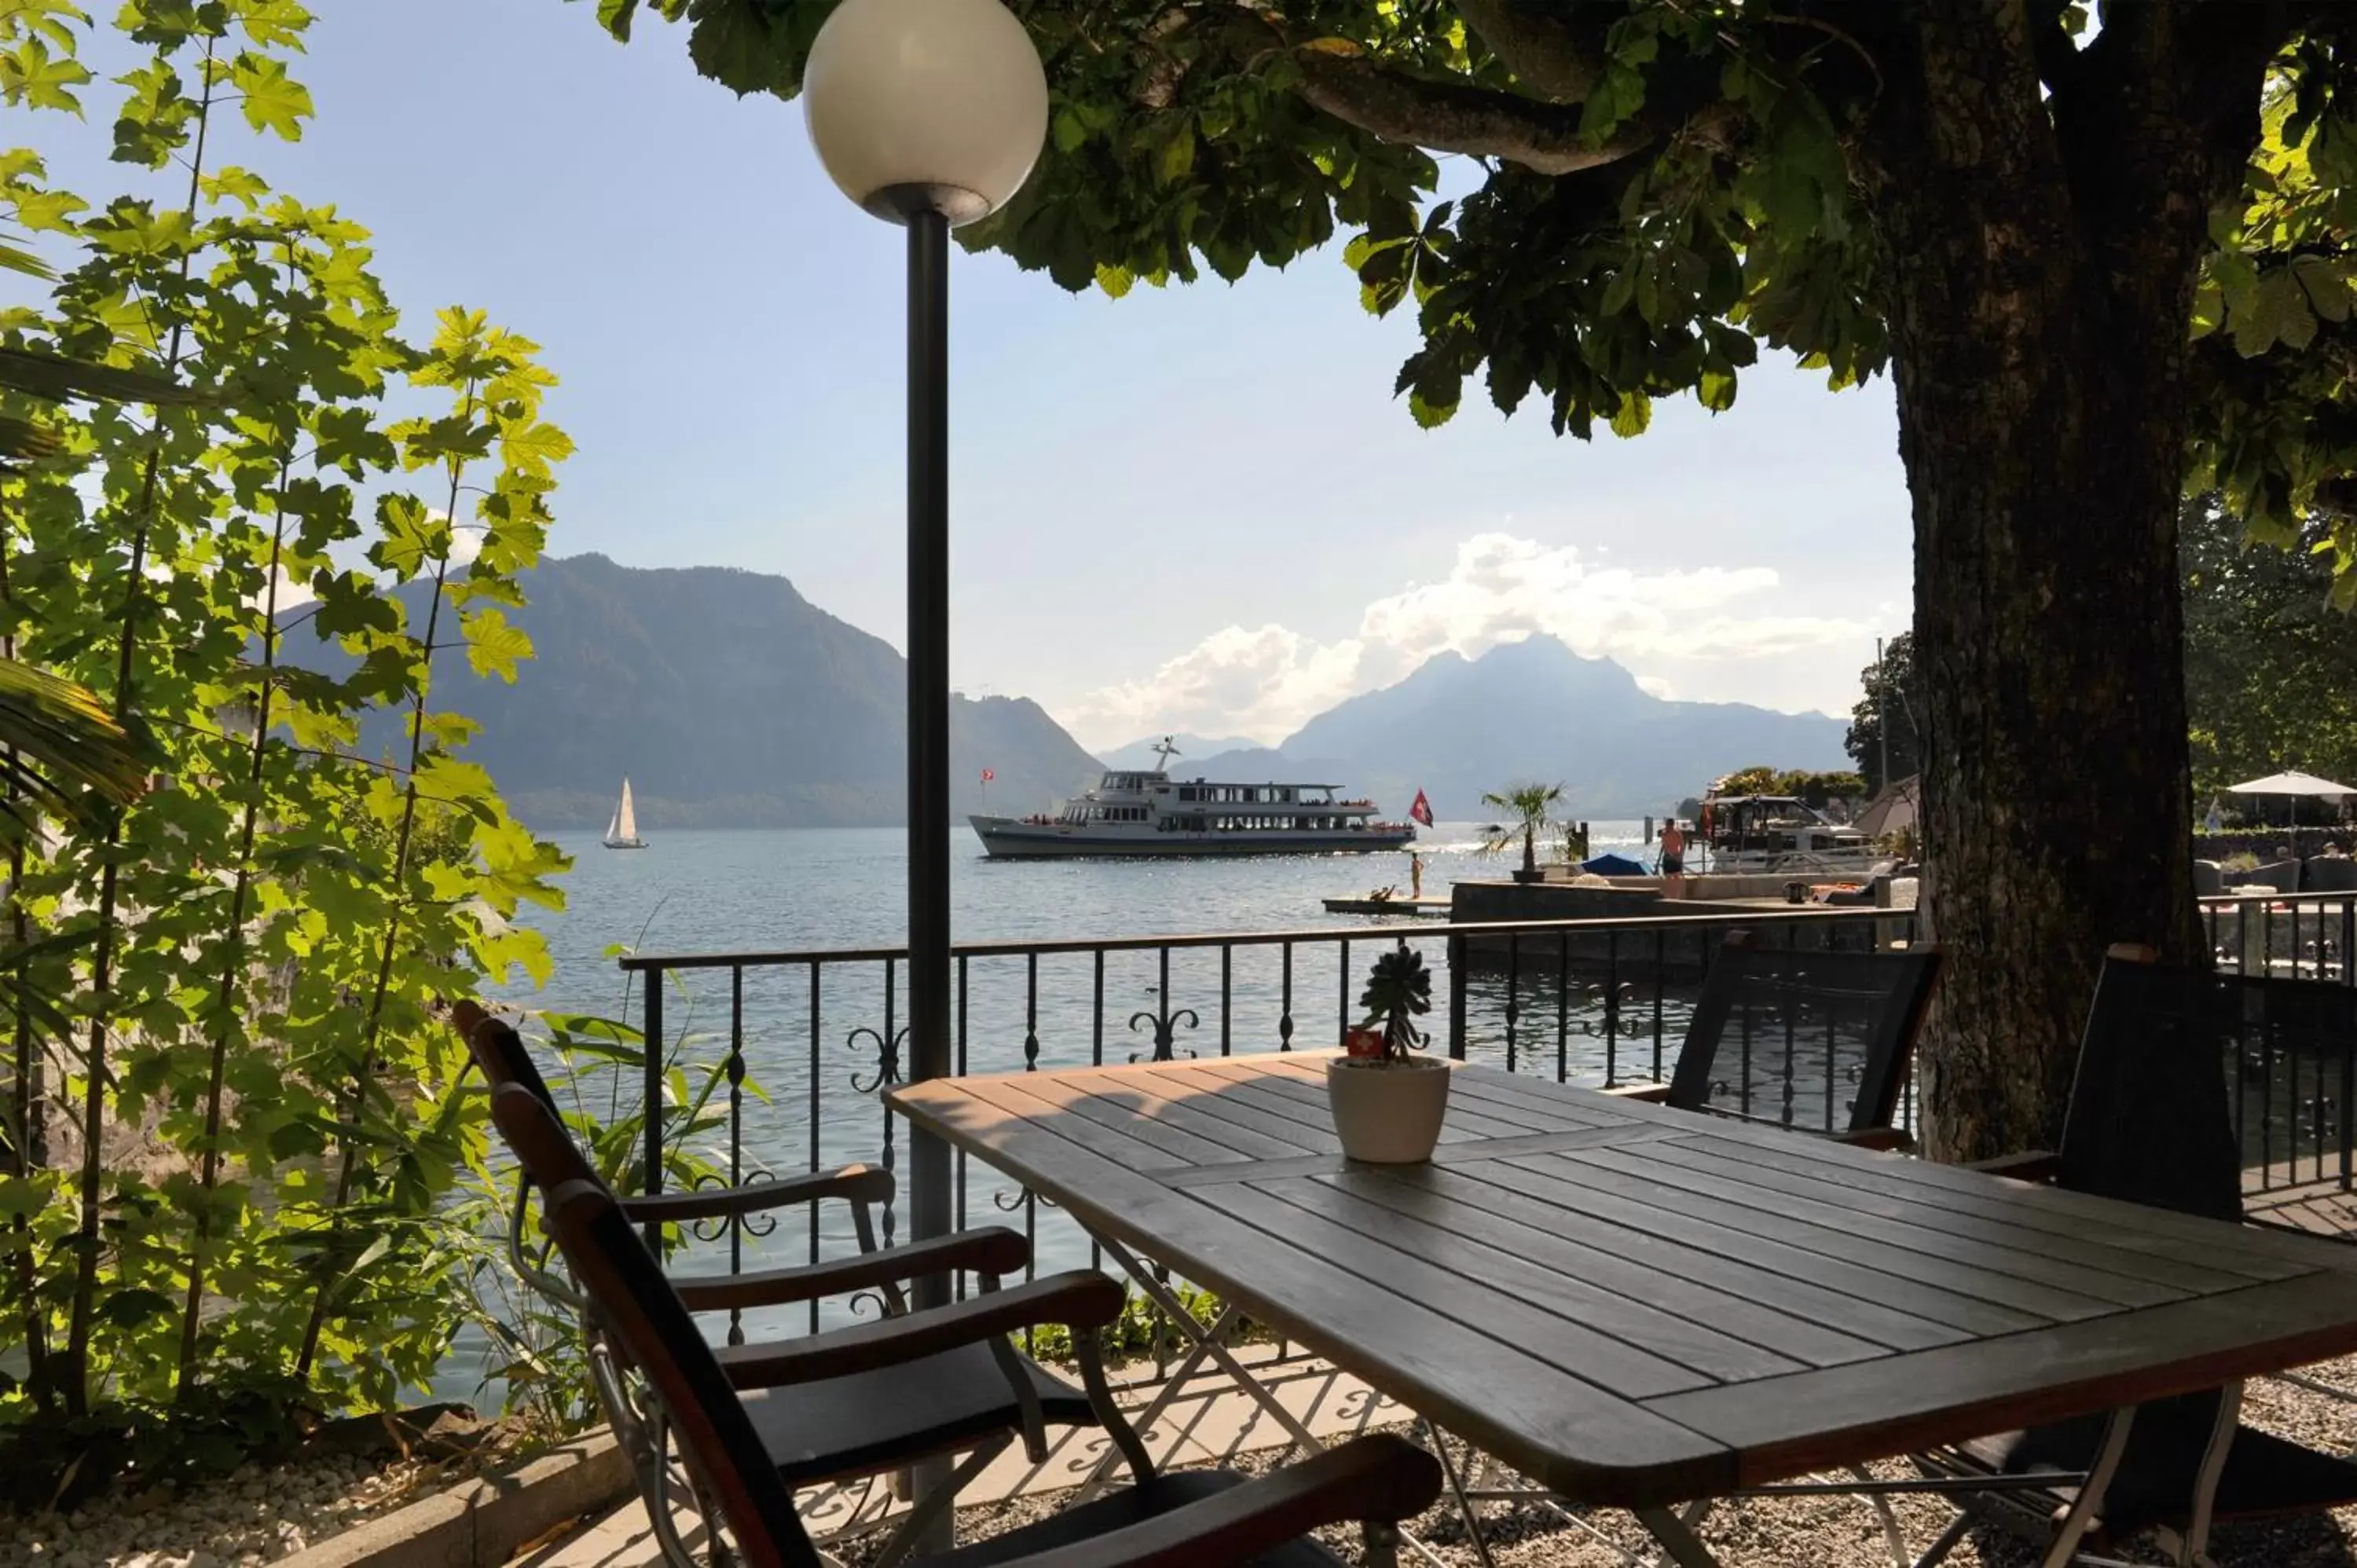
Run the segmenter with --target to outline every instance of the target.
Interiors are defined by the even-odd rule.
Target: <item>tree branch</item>
[[[1477,87],[1428,81],[1388,70],[1366,59],[1306,48],[1294,51],[1301,74],[1299,94],[1318,109],[1386,141],[1420,146],[1430,151],[1503,158],[1544,175],[1563,175],[1617,162],[1655,143],[1659,133],[1633,123],[1602,145],[1590,145],[1579,135],[1580,110]]]
[[[1554,102],[1583,103],[1604,71],[1603,32],[1579,30],[1560,16],[1544,13],[1521,0],[1455,0],[1455,9],[1469,28],[1528,90]]]

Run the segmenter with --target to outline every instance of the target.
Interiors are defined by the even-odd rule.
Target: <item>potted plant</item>
[[[1431,976],[1420,954],[1403,944],[1373,963],[1361,1000],[1367,1022],[1347,1032],[1346,1055],[1329,1063],[1327,1078],[1330,1112],[1346,1157],[1372,1163],[1409,1164],[1428,1160],[1437,1143],[1447,1105],[1450,1073],[1447,1063],[1412,1054],[1424,1041],[1413,1020],[1431,1008]]]
[[[1484,854],[1498,854],[1512,846],[1519,837],[1523,851],[1523,866],[1513,875],[1517,883],[1536,883],[1542,879],[1535,854],[1536,839],[1565,795],[1563,786],[1533,783],[1511,786],[1505,791],[1484,793],[1483,803],[1513,814],[1511,823],[1486,828],[1482,848]]]

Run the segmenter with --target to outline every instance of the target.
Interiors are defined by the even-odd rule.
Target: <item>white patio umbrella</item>
[[[1871,839],[1910,829],[1916,824],[1919,807],[1919,778],[1912,776],[1886,785],[1852,824]]]
[[[2266,795],[2290,798],[2309,796],[2341,800],[2357,792],[2348,786],[2299,771],[2288,770],[2263,778],[2229,786],[2228,792],[2245,795]],[[2287,805],[2287,824],[2291,821],[2290,807]]]
[[[2228,787],[2230,792],[2243,794],[2315,796],[2338,800],[2357,793],[2356,789],[2299,771],[2287,771]]]

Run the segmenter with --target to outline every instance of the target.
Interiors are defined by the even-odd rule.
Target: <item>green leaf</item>
[[[284,62],[253,53],[242,53],[231,65],[231,81],[242,95],[241,106],[247,123],[257,131],[267,131],[289,142],[301,139],[301,121],[314,116],[313,102],[307,87],[288,78]]]
[[[133,1288],[115,1291],[108,1295],[100,1310],[100,1316],[114,1326],[128,1329],[174,1315],[178,1308],[170,1297],[152,1289]]]
[[[1428,430],[1435,429],[1446,424],[1454,416],[1458,405],[1455,400],[1443,403],[1428,396],[1422,389],[1410,392],[1409,403],[1411,414],[1418,427]]]
[[[56,56],[40,36],[27,36],[13,48],[0,52],[0,102],[8,106],[65,111],[80,117],[82,106],[72,89],[91,81],[91,72],[70,55]]]
[[[533,645],[523,630],[512,625],[498,608],[487,607],[464,616],[462,625],[470,666],[479,676],[497,675],[511,684],[516,681],[520,662],[533,656]]]
[[[1077,113],[1069,104],[1057,112],[1051,123],[1051,136],[1054,145],[1060,152],[1070,154],[1078,150],[1086,142],[1088,132]]]
[[[2305,254],[2294,258],[2289,266],[2315,315],[2327,322],[2341,323],[2350,319],[2352,302],[2352,289],[2341,265],[2323,256]]]
[[[554,464],[570,456],[576,449],[570,437],[553,424],[520,420],[502,424],[499,437],[500,457],[505,464],[536,478],[552,478]]]
[[[2246,358],[2257,357],[2278,341],[2286,342],[2296,348],[2305,347],[2316,330],[2316,317],[2292,268],[2285,267],[2265,274],[2246,296],[2242,308],[2232,323],[2236,350]]]
[[[1737,394],[1738,379],[1734,371],[1706,369],[1701,372],[1697,386],[1698,398],[1704,407],[1715,413],[1726,411],[1734,405]]]
[[[1650,424],[1652,404],[1650,397],[1640,392],[1629,392],[1622,394],[1620,403],[1609,423],[1609,427],[1614,435],[1625,438],[1632,438],[1645,433]]]
[[[1195,166],[1196,137],[1191,118],[1181,116],[1158,154],[1156,164],[1156,172],[1157,182],[1167,187],[1186,178]]]

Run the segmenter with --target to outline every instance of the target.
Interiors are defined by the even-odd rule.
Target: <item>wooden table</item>
[[[1572,1501],[1648,1509],[2059,1418],[2094,1413],[2357,1350],[2357,1249],[2071,1194],[1473,1067],[1458,1067],[1441,1148],[1428,1166],[1388,1167],[1345,1163],[1331,1132],[1318,1054],[928,1080],[892,1091],[898,1111],[1071,1211],[1092,1231],[1167,1265]]]

